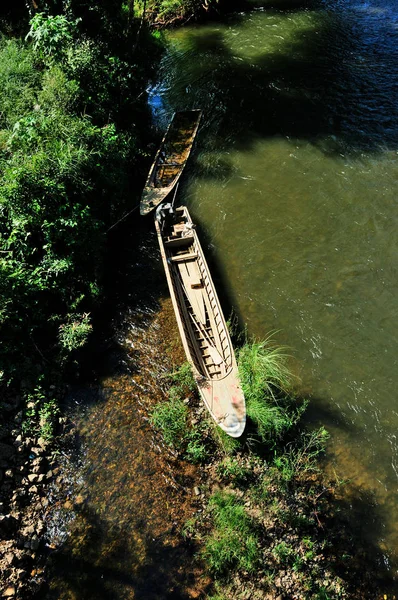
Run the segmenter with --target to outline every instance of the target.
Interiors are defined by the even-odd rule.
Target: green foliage
[[[35,68],[35,64],[34,57],[31,51],[20,42],[14,39],[7,40],[0,35],[0,128],[12,128],[15,122],[25,113],[32,110],[36,100],[36,89],[40,84],[42,76],[41,72]]]
[[[81,346],[89,331],[88,318],[74,318],[75,313],[85,314],[93,309],[100,295],[102,268],[105,249],[105,232],[114,211],[118,212],[131,193],[130,180],[132,156],[136,151],[135,137],[128,131],[122,131],[109,120],[109,87],[99,78],[89,83],[85,80],[85,74],[96,72],[96,63],[101,51],[92,42],[72,40],[64,27],[65,19],[51,21],[60,24],[61,32],[56,43],[70,44],[60,63],[56,51],[50,62],[37,68],[32,48],[26,48],[20,42],[0,40],[0,256],[0,324],[3,343],[0,352],[4,376],[7,380],[29,366],[34,351],[36,358],[65,357],[64,351]],[[82,103],[87,101],[87,84],[90,94],[97,92],[93,102],[103,110],[97,109],[98,121],[103,113],[105,122],[96,124],[83,110]],[[41,15],[35,22],[37,37],[48,21]],[[73,63],[71,48],[80,47],[81,51]],[[112,85],[115,91],[120,82],[116,75]],[[110,72],[119,68],[108,60]],[[104,105],[98,97],[105,91]]]
[[[269,339],[262,342],[247,343],[240,349],[238,357],[240,378],[246,401],[247,414],[255,424],[259,435],[262,441],[268,443],[275,443],[297,420],[301,414],[301,410],[293,410],[289,401],[288,392],[292,382],[292,377],[286,363],[287,357],[280,348],[272,348]]]
[[[237,485],[241,484],[245,482],[249,479],[251,475],[251,471],[248,467],[241,464],[236,458],[231,457],[227,457],[217,465],[217,473],[224,479],[233,483]]]
[[[55,424],[56,420],[59,415],[59,409],[56,400],[52,398],[47,398],[42,386],[40,385],[32,391],[26,394],[24,398],[26,405],[24,419],[22,425],[22,430],[29,435],[36,435],[42,438],[50,443],[54,438],[55,432]]]
[[[240,438],[233,438],[225,433],[222,429],[215,424],[213,420],[210,423],[210,430],[215,441],[217,445],[227,456],[231,456],[237,452],[241,447],[241,442]]]
[[[168,376],[179,394],[182,395],[189,393],[196,392],[197,386],[193,375],[191,366],[188,362],[184,362],[177,370],[170,374]]]
[[[282,455],[275,457],[274,463],[278,470],[281,479],[286,482],[290,481],[295,477],[299,477],[306,473],[315,472],[319,471],[319,458],[324,453],[326,443],[329,437],[329,433],[323,427],[312,431],[303,431],[294,442],[289,443],[285,451]]]
[[[147,12],[152,20],[158,25],[166,26],[178,21],[182,21],[199,15],[204,12],[208,11],[212,6],[216,6],[219,0],[148,0],[147,5]],[[144,2],[141,0],[135,4],[137,4],[136,10],[138,15],[142,15],[143,11]]]
[[[239,369],[242,385],[245,395],[250,401],[254,398],[276,398],[276,392],[281,392],[288,393],[292,383],[292,376],[287,365],[287,361],[288,355],[285,354],[282,348],[272,347],[270,337],[260,342],[247,343],[239,350]]]
[[[69,315],[69,321],[59,326],[59,337],[61,346],[69,352],[80,348],[85,344],[92,329],[92,326],[90,322],[90,315],[86,313],[82,315]]]
[[[208,452],[199,428],[188,425],[188,407],[178,395],[178,388],[173,386],[170,390],[169,399],[168,401],[157,404],[152,411],[151,416],[151,421],[154,426],[162,432],[165,443],[185,455],[186,459],[193,463],[197,463],[204,462],[208,456]]]
[[[188,409],[182,400],[176,399],[157,404],[154,408],[151,415],[151,422],[156,428],[161,430],[166,444],[180,450],[185,446],[185,441],[188,435],[188,428],[187,423]]]
[[[282,541],[273,548],[272,553],[278,562],[285,565],[289,564],[291,560],[294,555],[294,551],[292,547],[286,543],[287,542]]]
[[[33,48],[37,51],[44,57],[51,57],[59,59],[64,55],[69,45],[71,44],[78,21],[73,22],[69,21],[65,15],[58,15],[54,16],[43,13],[36,13],[30,22],[31,28],[25,39],[31,39],[33,43]]]
[[[217,575],[222,575],[231,570],[244,570],[250,572],[254,571],[259,561],[259,549],[258,538],[251,520],[247,514],[244,507],[239,502],[235,495],[223,492],[217,492],[210,500],[209,505],[212,511],[214,526],[213,530],[207,540],[203,550],[203,555],[211,572]]]
[[[48,401],[43,403],[39,410],[39,435],[44,439],[50,443],[54,438],[55,432],[55,421],[60,412],[57,403],[55,399],[51,399]]]

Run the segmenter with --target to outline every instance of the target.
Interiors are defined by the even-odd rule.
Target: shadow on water
[[[269,37],[270,45],[265,52],[261,49],[265,43],[258,32],[250,53],[247,49],[252,41],[242,37],[241,46],[232,49],[230,42],[239,26],[243,32],[245,23],[259,18],[258,13],[251,17],[239,15],[232,17],[226,28],[208,27],[188,30],[181,44],[177,36],[177,43],[163,63],[164,79],[168,86],[164,99],[174,107],[200,106],[205,113],[204,149],[214,152],[231,149],[250,150],[259,139],[278,136],[310,141],[326,153],[343,153],[354,154],[372,151],[395,150],[398,146],[398,106],[392,81],[398,77],[397,45],[398,31],[393,22],[385,21],[376,41],[366,27],[375,16],[363,12],[360,16],[365,20],[363,29],[358,27],[358,15],[351,19],[350,12],[328,11],[324,3],[318,3],[317,10],[303,11],[303,15],[308,15],[308,21],[286,31],[285,39],[276,41],[271,27],[263,29],[263,35]],[[226,176],[227,164],[217,165],[217,159],[215,167],[202,170],[199,164],[196,172],[202,176]],[[278,19],[285,18],[287,23],[294,17],[290,3],[284,11],[280,7],[276,12]],[[272,18],[272,12],[267,12],[268,18]]]
[[[75,598],[81,600],[118,600],[122,598],[129,598],[153,600],[173,598],[180,600],[191,598],[184,590],[195,583],[192,575],[181,569],[176,569],[176,564],[180,564],[182,555],[184,563],[193,555],[193,548],[184,542],[179,545],[169,543],[166,536],[162,539],[152,538],[146,523],[136,521],[133,535],[141,542],[136,544],[128,537],[131,532],[118,525],[112,526],[105,520],[99,518],[95,511],[86,506],[77,509],[75,525],[72,532],[73,538],[80,537],[80,548],[78,553],[67,543],[52,559],[52,569],[55,574],[63,574],[63,590],[57,590],[57,598]],[[145,564],[141,565],[145,554]]]

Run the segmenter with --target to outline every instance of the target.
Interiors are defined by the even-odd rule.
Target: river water
[[[173,109],[200,107],[205,111],[201,131],[180,198],[190,209],[197,222],[225,304],[233,307],[252,335],[262,338],[275,330],[274,341],[291,347],[292,365],[300,378],[299,393],[312,399],[309,419],[325,424],[332,434],[330,470],[340,479],[349,480],[343,493],[352,494],[359,526],[382,548],[393,565],[398,546],[397,336],[398,330],[397,280],[398,80],[398,6],[395,0],[327,0],[316,3],[275,1],[264,10],[232,15],[222,23],[189,27],[167,33],[169,49],[160,66],[159,78],[150,93],[157,126],[163,127]]]

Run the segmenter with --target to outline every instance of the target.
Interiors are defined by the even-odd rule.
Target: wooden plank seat
[[[186,253],[177,255],[171,257],[171,261],[174,262],[181,262],[191,260],[193,260],[197,258],[197,253]]]
[[[166,247],[178,247],[192,245],[192,244],[194,240],[194,236],[186,236],[184,237],[169,238],[163,242]]]

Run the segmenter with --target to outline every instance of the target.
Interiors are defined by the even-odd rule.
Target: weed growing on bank
[[[193,463],[200,463],[205,461],[208,455],[208,451],[203,436],[203,425],[195,426],[189,423],[188,395],[195,393],[196,385],[189,363],[184,363],[179,369],[167,376],[173,384],[168,390],[168,400],[157,404],[152,410],[150,419],[152,423],[163,435],[164,442]]]

